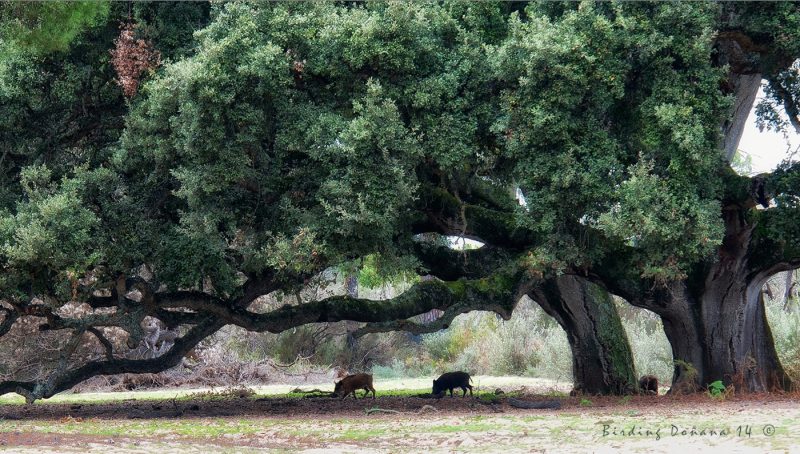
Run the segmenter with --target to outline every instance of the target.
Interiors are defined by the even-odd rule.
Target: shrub
[[[664,332],[662,322],[657,315],[647,310],[633,306],[621,300],[615,298],[615,304],[619,313],[633,353],[635,369],[638,375],[653,375],[657,377],[660,383],[671,383],[673,371],[672,350]]]
[[[783,302],[778,300],[771,300],[767,299],[765,302],[765,308],[768,321],[774,340],[777,353],[780,361],[789,377],[796,383],[800,383],[800,312],[788,312],[783,309]]]

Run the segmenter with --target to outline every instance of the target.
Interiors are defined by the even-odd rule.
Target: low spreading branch
[[[390,300],[371,300],[340,296],[294,306],[288,305],[267,313],[260,314],[247,311],[241,300],[226,300],[207,293],[195,291],[155,292],[145,286],[137,285],[142,294],[141,301],[126,300],[129,311],[119,311],[109,315],[91,315],[82,319],[57,317],[50,309],[36,306],[37,315],[51,316],[53,326],[48,329],[72,329],[74,338],[89,330],[104,347],[106,355],[105,361],[92,361],[72,370],[60,366],[46,382],[34,381],[25,382],[13,381],[0,383],[0,393],[17,392],[25,396],[28,401],[49,397],[95,375],[106,375],[122,373],[156,373],[177,365],[185,354],[204,338],[226,324],[233,324],[252,331],[278,333],[300,325],[348,320],[372,324],[364,329],[374,332],[396,329],[404,329],[420,332],[446,326],[456,315],[475,309],[492,310],[508,318],[522,293],[518,289],[520,270],[513,267],[501,270],[486,278],[448,282],[439,280],[421,281],[405,292]],[[146,314],[171,321],[193,322],[195,326],[184,336],[176,339],[173,345],[161,356],[149,359],[114,359],[112,345],[96,326],[122,326],[138,344],[142,329],[140,325],[130,326],[132,321],[140,322]],[[403,320],[427,312],[433,309],[445,310],[445,317],[428,326],[393,324],[396,320]]]
[[[430,274],[440,279],[453,281],[461,278],[472,279],[479,279],[490,275],[511,261],[511,253],[503,249],[491,246],[485,246],[475,249],[460,251],[444,246],[419,241],[414,243],[414,254],[426,268]]]
[[[450,307],[437,319],[429,323],[419,323],[409,320],[401,320],[378,323],[370,323],[356,330],[353,334],[356,338],[361,337],[367,334],[374,333],[397,331],[403,331],[415,334],[422,334],[435,332],[448,328],[456,316],[475,310],[482,310],[495,312],[506,320],[510,319],[514,306],[519,299],[514,300],[513,296],[506,303],[498,302],[494,304],[483,301],[473,301],[469,303],[462,303],[456,304]]]
[[[119,359],[89,362],[75,369],[63,371],[57,375],[51,376],[47,382],[33,381],[7,381],[0,383],[0,395],[11,392],[15,392],[24,396],[29,404],[40,398],[48,398],[59,392],[66,390],[87,379],[99,375],[111,375],[125,373],[156,373],[178,365],[183,357],[201,341],[222,327],[225,324],[212,318],[206,318],[203,322],[192,328],[186,335],[177,339],[172,347],[162,355],[156,358],[139,360]]]
[[[506,311],[510,313],[515,303],[516,287],[519,272],[510,273],[499,273],[487,278],[472,281],[460,280],[455,282],[433,281],[423,281],[416,284],[410,289],[390,300],[373,300],[353,298],[348,296],[334,296],[322,300],[294,306],[288,305],[264,314],[254,313],[235,307],[218,298],[206,294],[198,293],[189,298],[185,295],[156,295],[158,307],[173,308],[180,307],[211,315],[229,324],[233,324],[251,331],[279,333],[291,328],[312,323],[338,322],[346,320],[370,323],[382,323],[409,318],[435,309],[444,310],[459,305],[463,308],[496,308],[498,312]]]
[[[461,236],[494,246],[514,250],[521,250],[536,242],[534,233],[518,225],[515,214],[512,210],[497,210],[477,205],[462,202],[452,194],[440,187],[428,186],[421,193],[418,210],[426,216],[418,220],[412,228],[415,233],[435,232],[445,235]],[[464,225],[464,219],[469,219],[469,225]]]
[[[97,328],[93,327],[88,327],[87,331],[93,334],[98,340],[104,348],[106,359],[110,360],[114,360],[113,351],[113,345]]]
[[[0,323],[0,337],[6,334],[11,328],[19,316],[19,312],[17,310],[9,309],[4,307],[0,307],[0,311],[1,311],[5,314],[2,323]]]

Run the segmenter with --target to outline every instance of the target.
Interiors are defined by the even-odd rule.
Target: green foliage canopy
[[[173,354],[227,322],[266,331],[355,315],[373,323],[438,307],[434,297],[467,310],[485,297],[501,312],[508,309],[497,301],[513,294],[519,256],[536,276],[591,269],[613,257],[638,278],[663,282],[685,279],[691,269],[713,260],[725,235],[722,210],[731,204],[748,205],[750,179],[734,175],[720,153],[723,126],[734,102],[725,83],[734,69],[718,61],[720,33],[745,33],[767,49],[762,67],[788,115],[799,96],[790,72],[798,51],[790,25],[797,21],[796,4],[774,5],[745,24],[742,19],[751,7],[704,3],[499,3],[455,2],[250,2],[150,4],[65,3],[3,6],[2,30],[29,30],[2,44],[8,57],[0,60],[0,262],[4,268],[0,296],[21,313],[44,300],[54,308],[73,298],[99,306],[118,304],[124,317],[158,316],[172,325],[191,324],[196,331]],[[434,255],[448,262],[448,273],[486,275],[466,257],[483,257],[500,274],[490,279],[452,283],[422,282],[394,305],[341,299],[282,309],[266,316],[244,310],[262,292],[300,288],[326,267],[362,261],[371,279],[393,267],[423,272]],[[797,166],[789,163],[765,180],[778,208],[749,214],[759,221],[754,246],[796,261]],[[138,33],[163,53],[164,61],[129,102],[123,99],[108,58],[122,20],[135,19]],[[485,250],[441,254],[442,248],[415,248],[422,232],[473,237],[487,242]],[[135,337],[140,320],[70,321],[78,336],[93,326],[120,326]],[[63,29],[42,27],[67,11]],[[51,312],[47,314],[55,326],[67,326]]]
[[[408,253],[409,232],[429,188],[438,187],[460,200],[472,200],[477,183],[521,189],[526,206],[513,209],[514,229],[532,231],[536,241],[520,246],[537,256],[534,267],[559,271],[571,266],[587,267],[624,249],[644,278],[679,279],[693,263],[711,256],[722,241],[723,229],[719,215],[727,165],[719,155],[720,125],[729,113],[730,100],[719,87],[726,70],[714,63],[714,39],[721,26],[725,8],[715,3],[687,4],[535,4],[526,5],[481,3],[255,4],[235,2],[217,5],[211,24],[196,33],[193,45],[188,31],[202,26],[208,7],[141,5],[134,11],[143,34],[168,49],[169,60],[127,110],[111,80],[106,49],[115,28],[87,32],[84,41],[65,41],[66,53],[40,61],[19,55],[2,63],[3,137],[11,163],[3,188],[9,217],[28,210],[33,198],[17,187],[28,165],[47,166],[56,186],[80,186],[72,180],[94,179],[103,189],[71,194],[84,205],[94,205],[100,231],[86,255],[121,272],[147,258],[173,288],[192,286],[208,276],[222,292],[232,292],[241,281],[238,273],[259,273],[280,268],[295,277],[331,264],[375,254],[391,260]],[[85,28],[121,11],[74,3],[76,28]],[[73,115],[87,88],[97,94],[84,121],[100,118],[91,137]],[[30,11],[17,5],[7,27],[30,16],[45,22],[54,10]],[[783,34],[773,37],[785,54],[793,50]],[[46,134],[31,124],[64,133]],[[89,67],[99,59],[102,71]],[[792,16],[783,6],[776,14]]]
[[[35,54],[43,54],[67,50],[75,38],[86,29],[104,22],[108,16],[110,8],[109,1],[43,2],[12,1],[4,2],[0,7],[0,55],[7,53],[17,46]]]

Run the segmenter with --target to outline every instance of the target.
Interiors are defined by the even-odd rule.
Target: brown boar
[[[457,372],[448,372],[442,375],[437,379],[433,381],[433,387],[432,394],[435,396],[444,395],[446,390],[450,390],[450,396],[453,397],[453,388],[461,388],[463,392],[462,397],[465,397],[468,388],[471,396],[473,395],[470,383],[471,379],[470,375],[465,372],[459,371]]]
[[[646,394],[658,395],[658,380],[656,376],[650,375],[643,375],[639,380],[639,387],[641,393]]]
[[[356,390],[362,389],[365,390],[365,399],[371,390],[374,400],[376,395],[373,385],[373,376],[369,374],[361,373],[359,374],[349,375],[337,382],[335,384],[334,394],[342,399],[346,398],[351,392],[355,398],[358,399],[356,392]]]

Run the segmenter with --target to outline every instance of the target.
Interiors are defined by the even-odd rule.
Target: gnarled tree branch
[[[491,311],[497,313],[506,320],[510,319],[514,307],[519,300],[518,295],[514,295],[506,301],[485,301],[475,300],[458,303],[446,309],[440,317],[429,323],[425,324],[419,323],[409,320],[401,320],[377,323],[370,323],[358,329],[354,333],[354,337],[360,337],[372,333],[376,333],[396,331],[404,331],[416,334],[421,334],[434,332],[448,328],[456,316],[475,310]]]
[[[113,346],[109,340],[95,327],[90,327],[86,330],[93,334],[98,340],[104,348],[106,357],[109,361],[114,359],[113,354]]]
[[[278,333],[294,327],[312,323],[335,322],[346,320],[371,323],[401,320],[436,309],[445,310],[460,303],[472,301],[483,301],[486,306],[496,303],[505,307],[513,307],[515,290],[520,272],[516,269],[510,272],[499,272],[490,277],[472,281],[462,280],[453,282],[435,281],[422,281],[391,300],[373,300],[353,298],[348,296],[333,296],[322,300],[294,306],[288,305],[267,313],[253,313],[231,305],[210,295],[198,294],[192,299],[159,297],[158,306],[163,307],[182,307],[214,316],[223,321],[253,331]]]
[[[534,233],[517,225],[514,211],[499,211],[481,206],[468,203],[464,205],[454,196],[441,187],[427,186],[422,190],[418,206],[419,211],[425,214],[425,218],[417,221],[413,227],[415,233],[437,232],[446,235],[462,236],[495,246],[516,250],[522,250],[534,243]],[[467,226],[463,225],[466,218]]]
[[[0,383],[0,395],[11,392],[15,392],[24,396],[29,403],[37,399],[50,397],[96,375],[110,375],[124,373],[156,373],[177,365],[185,355],[201,341],[222,327],[224,323],[211,317],[207,318],[193,328],[185,335],[177,339],[174,344],[166,353],[156,358],[142,360],[118,359],[99,361],[93,361],[75,369],[64,371],[55,376],[51,376],[47,383],[35,381],[8,381]]]
[[[480,248],[460,251],[444,246],[419,241],[414,243],[414,254],[427,269],[429,274],[443,280],[456,280],[461,278],[474,279],[488,276],[506,265],[511,259],[511,254],[502,249],[491,246],[484,246]]]

